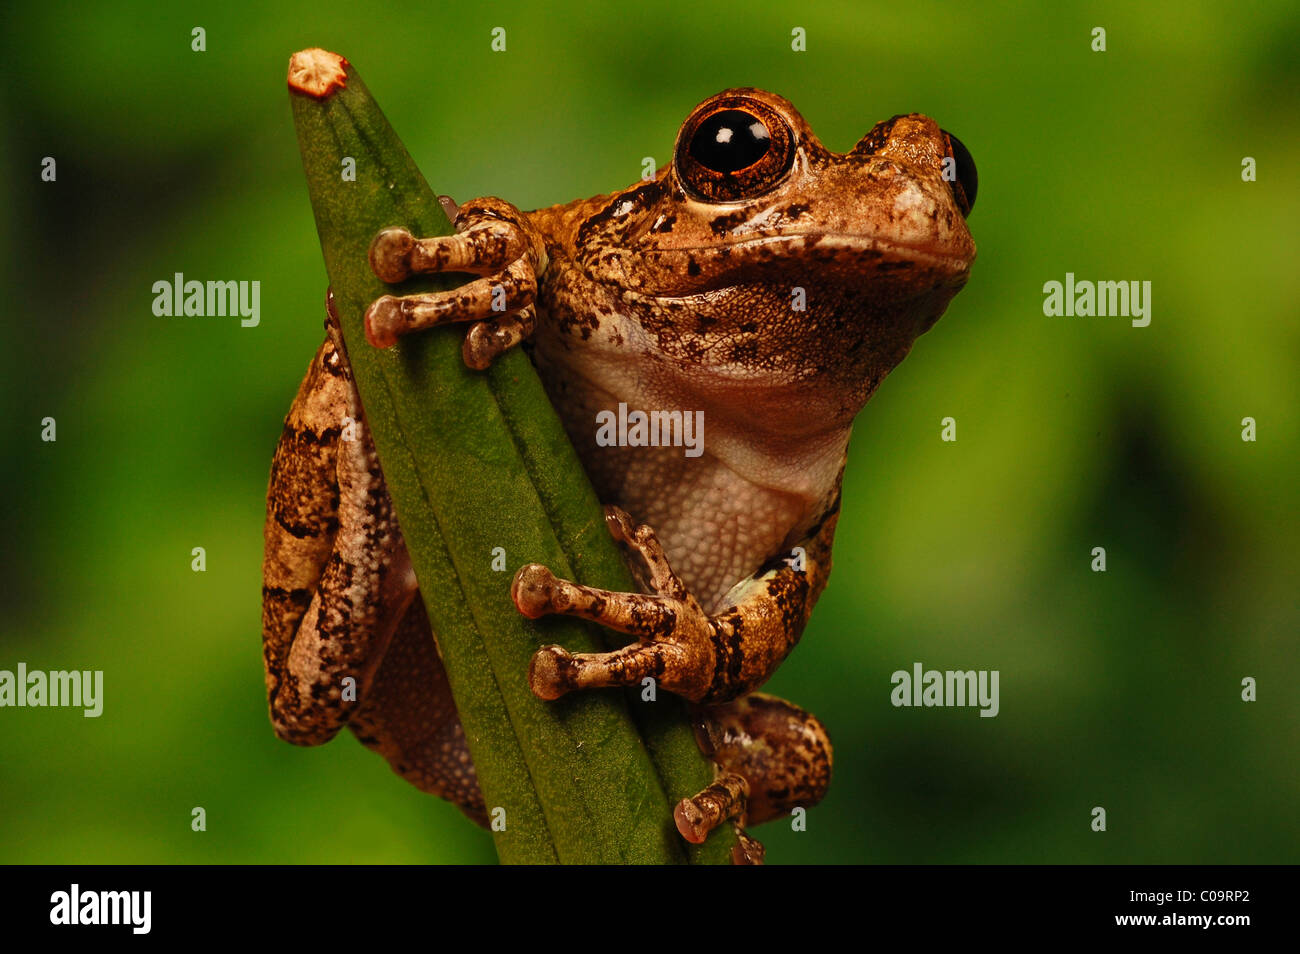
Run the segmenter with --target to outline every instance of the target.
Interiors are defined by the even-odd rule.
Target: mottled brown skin
[[[363,744],[381,753],[397,772],[417,787],[455,802],[473,819],[485,824],[486,813],[469,752],[370,437],[364,427],[350,366],[344,357],[337,321],[331,315],[326,324],[329,335],[314,357],[288,417],[274,457],[268,498],[263,575],[263,649],[270,717],[278,737],[299,745],[315,745],[328,741],[347,723]],[[355,679],[354,691],[348,692],[344,679]]]
[[[725,766],[711,787],[693,798],[681,800],[674,814],[681,835],[691,841],[701,843],[713,828],[727,818],[741,817],[750,825],[788,816],[794,808],[816,805],[829,786],[832,757],[831,744],[820,721],[790,702],[762,693],[752,693],[727,705],[695,708],[696,733],[701,749],[720,766]]]
[[[682,836],[699,842],[722,821],[757,823],[818,802],[829,784],[832,750],[821,722],[790,703],[755,693],[796,644],[827,581],[850,423],[875,389],[965,283],[975,251],[965,220],[974,181],[952,179],[954,146],[933,120],[915,113],[880,123],[848,154],[827,151],[787,100],[761,90],[726,90],[697,107],[683,125],[672,165],[622,192],[526,213],[497,198],[474,199],[456,210],[454,236],[419,239],[397,226],[377,235],[369,257],[375,273],[390,283],[424,271],[467,272],[481,276],[449,292],[377,299],[366,312],[367,339],[384,348],[404,334],[451,322],[466,322],[465,363],[482,369],[506,349],[528,338],[531,356],[594,485],[643,593],[612,593],[557,579],[544,566],[522,566],[511,585],[516,607],[529,617],[565,612],[637,637],[617,653],[573,654],[555,645],[538,650],[528,674],[533,693],[548,700],[579,689],[638,684],[646,677],[696,703],[697,736],[719,769],[714,785],[676,807]],[[369,438],[341,441],[342,419],[361,415],[335,323],[291,410],[273,469],[268,508],[264,611],[268,696],[277,733],[292,742],[315,745],[349,724],[414,784],[452,799],[481,820],[481,797]],[[681,447],[606,447],[596,443],[596,414],[622,403],[633,409],[703,411],[707,431],[701,456],[686,457]],[[762,846],[743,835],[737,861],[761,861]],[[346,674],[357,679],[355,702],[339,690]],[[745,128],[758,144],[745,153]]]

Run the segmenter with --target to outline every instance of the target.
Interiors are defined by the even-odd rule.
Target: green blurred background
[[[631,6],[424,4],[182,3],[97,9],[65,2],[11,4],[4,16],[3,177],[4,346],[1,350],[4,616],[0,668],[104,669],[106,702],[99,720],[68,709],[0,709],[0,862],[492,862],[491,841],[452,808],[409,787],[349,735],[310,751],[277,742],[265,716],[259,635],[261,528],[270,455],[301,374],[320,339],[325,280],[287,104],[284,69],[290,52],[313,44],[343,52],[359,69],[436,189],[460,198],[496,193],[527,209],[620,188],[638,179],[643,155],[669,162],[676,127],[696,102],[729,85],[759,85],[789,96],[831,149],[848,149],[876,120],[915,109],[961,136],[979,164],[980,194],[970,224],[980,250],[970,284],[858,419],[830,585],[800,646],[767,687],[819,713],[836,742],[836,781],[802,834],[780,823],[757,829],[773,862],[1290,862],[1300,860],[1297,665],[1299,272],[1296,263],[1300,10],[1293,2],[1240,5],[742,4],[695,0]],[[981,720],[973,709],[893,709],[889,674],[913,664],[1001,671],[1001,715]],[[1044,317],[1042,285],[1070,271],[1081,278],[1151,280],[1154,318],[1144,330],[1123,319]],[[199,279],[261,280],[261,323],[153,316],[151,284],[178,271]],[[57,157],[57,183],[39,181],[41,157]],[[1108,572],[1089,571],[1092,547],[1107,547]],[[1241,182],[1241,157],[1257,158],[1259,182]],[[1258,679],[1259,702],[1240,701],[1242,677]],[[58,419],[57,444],[38,439],[44,416]],[[938,440],[943,417],[958,419],[958,442]],[[1108,52],[1090,51],[1092,27],[1108,29]],[[490,52],[494,26],[507,28],[508,53]],[[190,831],[191,807],[207,809],[208,831]],[[807,29],[807,53],[790,51],[791,28]],[[190,571],[193,546],[207,548],[207,572]],[[1107,833],[1088,827],[1096,805],[1108,809]],[[1240,440],[1244,416],[1258,420],[1258,442]],[[190,51],[192,27],[206,28],[207,52]]]

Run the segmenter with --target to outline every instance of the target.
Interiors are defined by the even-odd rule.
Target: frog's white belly
[[[777,434],[763,428],[763,394],[746,395],[743,386],[719,391],[716,376],[685,380],[673,362],[648,361],[642,342],[630,342],[626,325],[608,341],[609,322],[584,342],[547,336],[542,318],[532,357],[602,503],[616,504],[655,529],[675,570],[707,610],[716,607],[729,590],[771,557],[797,544],[826,506],[841,470],[848,428],[813,436]],[[633,414],[678,411],[692,441],[671,441],[668,427],[659,432],[659,447],[639,444]],[[675,426],[670,435],[683,437]]]

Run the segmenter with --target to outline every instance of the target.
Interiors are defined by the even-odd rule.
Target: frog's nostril
[[[968,216],[975,203],[978,183],[978,176],[974,160],[970,152],[956,136],[946,131],[942,131],[948,147],[948,155],[953,161],[955,176],[944,175],[964,216]]]

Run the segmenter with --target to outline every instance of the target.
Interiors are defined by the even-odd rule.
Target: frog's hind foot
[[[794,809],[810,807],[822,799],[829,785],[833,752],[823,724],[815,716],[784,700],[764,694],[755,693],[725,705],[698,707],[694,710],[696,738],[701,750],[718,766],[718,778],[702,792],[679,802],[673,815],[681,836],[693,843],[702,843],[710,832],[728,819],[734,822],[742,842],[739,850],[761,862],[763,847],[743,833],[742,824],[757,824],[789,815]]]
[[[829,789],[833,760],[833,749],[824,724],[813,714],[788,701],[765,693],[752,693],[727,704],[694,707],[696,741],[704,753],[724,772],[742,776],[748,783],[744,820],[753,825],[791,814],[792,809],[815,806]]]

